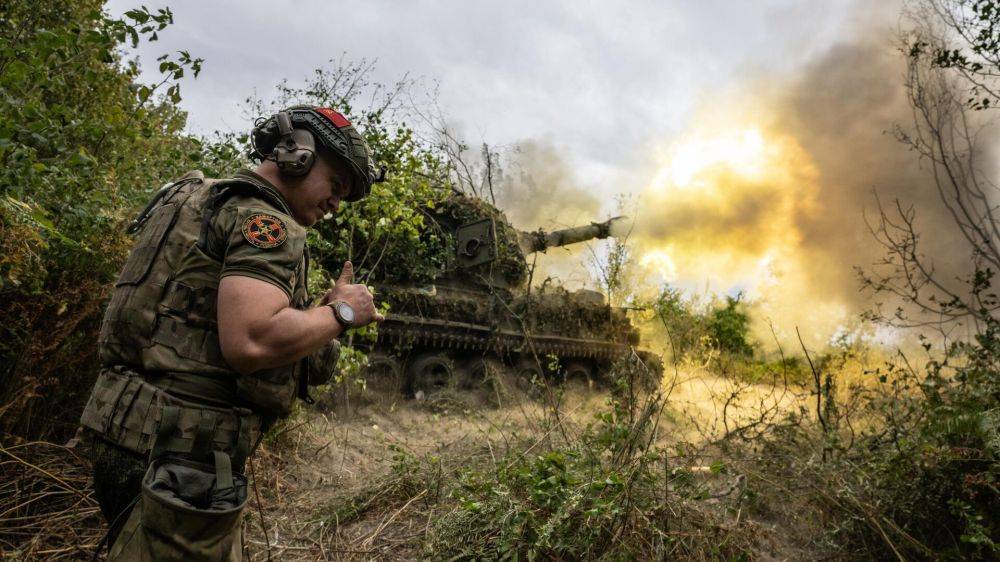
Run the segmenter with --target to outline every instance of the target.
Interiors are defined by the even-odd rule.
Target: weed
[[[579,436],[538,451],[541,438],[526,449],[513,452],[486,466],[460,470],[449,496],[458,506],[432,526],[425,545],[425,555],[436,558],[471,559],[658,559],[678,557],[693,559],[737,559],[750,556],[755,543],[749,523],[738,523],[724,532],[706,522],[720,523],[719,515],[698,508],[691,480],[680,470],[669,470],[670,456],[654,444],[664,403],[660,394],[640,394],[628,378],[620,377],[607,407],[595,415]]]

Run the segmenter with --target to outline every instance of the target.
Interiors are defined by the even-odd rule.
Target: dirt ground
[[[607,402],[609,391],[578,386],[568,390],[560,401],[560,421],[555,427],[543,426],[546,399],[511,398],[499,407],[485,406],[458,394],[444,399],[420,401],[369,395],[346,406],[342,399],[330,400],[326,411],[298,415],[275,440],[263,446],[253,468],[261,503],[251,494],[246,538],[251,548],[251,560],[267,560],[269,547],[272,560],[407,560],[421,557],[421,541],[431,523],[455,505],[431,486],[402,490],[394,487],[393,471],[400,458],[435,463],[444,476],[462,466],[495,460],[511,450],[527,450],[558,432],[571,436],[581,431]],[[672,381],[670,405],[660,429],[660,443],[704,439],[704,430],[716,433],[724,425],[718,399],[733,391],[725,381],[691,371]],[[717,475],[706,466],[692,466],[692,471],[707,480],[712,491],[722,496],[743,483],[739,474]],[[791,399],[753,388],[742,400],[740,417],[755,403],[764,409],[792,407]],[[789,551],[776,544],[774,554],[763,553],[761,559],[787,560]],[[743,418],[728,418],[725,423],[739,423]]]
[[[491,467],[511,455],[540,454],[550,446],[577,440],[599,411],[607,411],[610,389],[592,388],[577,380],[561,393],[526,396],[510,390],[500,397],[454,391],[418,400],[368,391],[345,398],[342,392],[319,396],[319,405],[298,411],[260,446],[248,470],[253,485],[246,514],[245,537],[251,560],[408,560],[433,557],[424,546],[434,523],[459,506],[448,494],[461,469]],[[679,465],[697,480],[705,493],[695,508],[715,514],[723,522],[749,517],[731,510],[748,478],[738,470],[718,471],[713,463],[722,456],[703,444],[765,412],[772,416],[799,406],[798,401],[767,387],[749,387],[694,369],[669,373],[662,388],[669,395],[655,442],[665,450],[684,443],[688,451],[702,447],[700,454],[685,453]],[[81,559],[92,552],[104,531],[89,489],[89,465],[82,454],[53,444],[29,466],[9,459],[3,467],[20,466],[20,474],[34,477],[40,495],[63,494],[72,503],[57,514],[66,525],[51,528],[37,521],[38,544],[30,548],[32,559]],[[760,531],[762,549],[753,560],[800,560],[810,558],[783,539],[780,520],[753,522]],[[55,470],[64,476],[54,483],[45,477]],[[59,541],[76,532],[75,547]],[[1,559],[19,559],[17,554],[0,551]],[[33,448],[26,445],[12,454],[24,456]],[[66,472],[67,455],[76,460],[69,465],[75,472]]]
[[[519,398],[497,407],[471,406],[465,396],[420,401],[380,396],[368,403],[299,415],[278,438],[278,442],[263,446],[254,465],[268,538],[261,530],[261,512],[253,495],[248,513],[248,534],[246,538],[251,547],[251,560],[267,560],[268,544],[272,560],[411,559],[419,557],[420,540],[432,518],[449,508],[445,497],[430,498],[428,492],[419,492],[409,499],[394,497],[386,503],[379,502],[377,486],[391,480],[394,458],[406,451],[408,458],[440,460],[441,470],[455,469],[465,463],[502,457],[515,443],[523,445],[525,436],[546,435],[538,429],[544,417],[544,401]],[[576,388],[562,398],[562,427],[552,431],[576,432],[583,428],[607,399],[607,392]],[[378,505],[341,524],[337,516],[352,511],[351,505]]]

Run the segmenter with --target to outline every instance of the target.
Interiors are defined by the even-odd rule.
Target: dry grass
[[[0,446],[0,552],[5,560],[78,560],[88,558],[104,534],[103,518],[92,495],[89,461],[76,450],[41,441],[6,447]]]
[[[438,485],[454,468],[504,450],[503,435],[529,431],[529,426],[542,412],[539,403],[514,401],[503,408],[471,411],[462,400],[393,401],[378,397],[355,402],[349,413],[306,413],[304,422],[290,422],[290,429],[274,442],[261,446],[255,463],[268,539],[261,530],[261,516],[253,496],[249,510],[251,560],[266,560],[269,542],[272,560],[316,559],[321,560],[383,559],[404,560],[419,557],[424,538],[432,522],[451,508]],[[434,467],[426,465],[410,474],[394,468],[402,451],[416,459],[438,459]],[[427,476],[428,468],[438,471],[429,478],[419,479],[415,473]]]
[[[574,442],[606,405],[609,389],[589,389],[584,386],[530,400],[511,391],[502,407],[472,407],[464,401],[408,401],[373,395],[335,412],[303,411],[261,445],[248,472],[255,483],[246,512],[248,560],[406,560],[435,556],[427,547],[455,532],[461,540],[461,505],[449,495],[459,475],[473,469],[488,474],[511,459],[526,458]],[[613,541],[629,540],[685,560],[710,560],[726,552],[753,552],[751,559],[781,559],[783,547],[765,525],[749,519],[744,494],[746,474],[733,470],[720,472],[709,470],[713,457],[709,451],[687,446],[684,451],[665,455],[662,505],[653,509],[629,508]],[[89,465],[79,452],[51,444],[37,443],[3,450],[0,528],[5,557],[18,560],[61,560],[86,558],[104,533],[104,523],[90,494]],[[667,423],[667,415],[656,439],[657,446],[672,447],[677,441],[679,427]],[[455,523],[451,528],[440,526],[442,521]]]
[[[458,401],[400,402],[384,407],[357,406],[349,415],[312,413],[258,453],[256,469],[268,539],[262,533],[260,512],[251,499],[249,520],[251,560],[267,560],[269,544],[271,560],[403,560],[434,557],[442,541],[457,542],[474,540],[462,531],[467,514],[451,494],[462,475],[475,470],[487,475],[514,459],[530,459],[554,447],[564,446],[578,439],[598,411],[605,410],[609,391],[582,387],[548,397],[559,401],[558,416],[553,416],[553,401],[512,398],[504,407],[469,410]],[[770,559],[779,548],[766,527],[750,520],[743,506],[744,475],[707,470],[706,462],[690,449],[667,457],[661,488],[652,493],[664,496],[658,508],[647,510],[632,505],[623,516],[620,533],[608,540],[633,541],[649,551],[667,552],[681,560],[710,560],[727,553],[754,553],[750,559]],[[668,443],[674,427],[664,427],[658,440]],[[369,404],[384,404],[385,400],[372,400]]]

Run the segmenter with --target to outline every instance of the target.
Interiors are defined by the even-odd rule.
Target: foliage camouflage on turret
[[[390,177],[389,189],[377,184],[370,197],[347,208],[332,221],[319,226],[322,242],[334,248],[342,247],[347,251],[324,253],[319,261],[330,271],[337,271],[341,265],[335,261],[348,254],[356,263],[356,269],[370,283],[380,285],[431,286],[442,276],[457,273],[455,233],[459,226],[490,217],[496,226],[498,257],[491,262],[462,270],[462,276],[475,283],[519,287],[527,281],[528,269],[525,257],[518,245],[518,234],[500,210],[481,199],[460,194],[443,195],[443,190],[427,188],[422,193],[429,198],[412,211],[418,220],[409,220],[412,228],[392,230],[399,217],[378,217],[373,225],[370,219],[354,227],[352,213],[368,217],[377,216],[358,207],[377,205],[380,198],[393,196]]]

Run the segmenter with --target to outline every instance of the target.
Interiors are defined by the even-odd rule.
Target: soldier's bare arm
[[[218,294],[218,320],[220,344],[223,356],[232,368],[243,375],[263,369],[289,364],[317,350],[344,330],[328,306],[321,306],[306,310],[297,310],[291,307],[286,293],[273,284],[254,278],[234,275],[222,278]],[[383,318],[375,309],[372,296],[365,285],[352,284],[353,276],[352,267],[348,261],[335,287],[324,298],[322,302],[345,301],[356,311],[355,326],[361,326]]]

